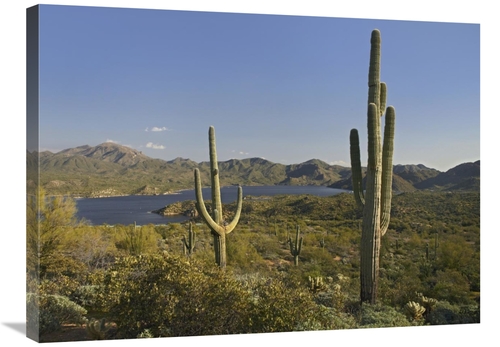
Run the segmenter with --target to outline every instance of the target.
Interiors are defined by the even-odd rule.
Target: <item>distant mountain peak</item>
[[[312,164],[320,166],[330,166],[329,164],[319,159],[313,158],[301,164]]]
[[[422,164],[396,164],[398,165],[394,165],[394,172],[398,173],[403,171],[416,172],[424,170],[434,170],[436,169],[429,168]]]
[[[126,165],[133,165],[138,163],[138,162],[150,159],[150,158],[142,153],[142,152],[132,148],[112,142],[105,142],[94,146],[84,145],[64,150],[57,153],[57,154],[67,156],[83,156],[90,158]]]

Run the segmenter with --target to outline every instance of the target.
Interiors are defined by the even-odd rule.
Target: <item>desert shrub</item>
[[[398,327],[411,326],[412,324],[407,319],[404,313],[400,312],[392,307],[379,304],[372,305],[364,303],[362,304],[360,314],[361,314],[359,328],[370,328],[393,327]]]
[[[146,329],[138,335],[137,338],[153,338],[155,337],[149,329]]]
[[[422,289],[422,284],[419,276],[419,271],[418,264],[408,261],[396,260],[391,263],[387,261],[385,262],[380,270],[379,291],[379,297],[381,302],[396,307],[401,307],[413,298],[415,292],[420,292]]]
[[[460,318],[460,322],[465,324],[470,323],[480,323],[480,305],[478,304],[472,304],[468,305],[462,305],[459,312]]]
[[[467,243],[463,237],[456,235],[451,235],[446,237],[446,239],[440,241],[438,250],[437,265],[440,269],[448,269],[461,270],[466,268],[470,265],[470,261],[474,254],[473,246]]]
[[[350,329],[357,328],[357,323],[355,318],[351,315],[337,311],[336,309],[329,307],[318,305],[315,313],[314,317],[306,317],[306,320],[297,323],[295,327],[295,331],[307,331],[330,330]]]
[[[70,299],[74,302],[83,307],[88,308],[95,308],[97,305],[99,287],[96,285],[82,285],[75,289],[71,294]]]
[[[316,248],[304,246],[302,250],[301,255],[302,264],[301,265],[306,276],[333,276],[340,271],[341,264],[335,254],[331,254],[328,250],[317,247]]]
[[[63,324],[83,324],[85,321],[85,315],[87,312],[84,308],[73,302],[64,296],[58,295],[44,294],[39,296],[34,293],[27,293],[26,299],[27,301],[27,311],[29,312],[27,325],[34,331],[38,330],[40,336],[52,332],[59,330]]]
[[[153,253],[158,251],[158,240],[161,239],[161,235],[156,232],[153,225],[137,226],[132,225],[128,226],[116,226],[118,232],[116,244],[116,248],[123,250],[126,255],[138,255],[148,253]]]
[[[117,323],[119,336],[129,338],[136,337],[147,329],[155,336],[184,336],[241,333],[247,332],[249,326],[247,316],[249,295],[238,282],[225,272],[214,266],[208,266],[193,259],[163,255],[145,255],[120,259],[111,270],[106,274],[102,288],[102,300],[110,317]]]
[[[313,296],[308,289],[303,283],[298,282],[297,277],[292,275],[292,278],[285,278],[277,277],[264,279],[255,284],[251,289],[253,297],[253,302],[251,314],[251,332],[255,333],[278,332],[286,332],[304,330],[319,330],[341,328],[345,328],[349,326],[347,322],[344,324],[338,313],[334,309],[321,305],[316,304]]]
[[[436,271],[435,284],[428,295],[439,300],[445,300],[451,303],[470,303],[470,299],[469,295],[470,285],[466,277],[465,277],[459,272],[455,270],[447,270],[443,271]]]
[[[27,261],[26,263],[27,271],[30,277],[39,279],[50,278],[61,272],[61,261],[65,261],[62,255],[61,238],[69,230],[78,224],[76,217],[76,206],[73,199],[59,196],[51,197],[46,196],[44,189],[39,189],[36,195],[32,195],[28,196],[26,208],[26,223]]]
[[[266,265],[264,260],[253,244],[251,234],[238,235],[236,234],[230,234],[226,241],[228,265],[239,272],[249,272],[255,269],[264,268]]]
[[[279,241],[285,242],[285,234],[284,232],[276,236],[274,233],[270,234],[265,234],[261,233],[254,235],[250,241],[260,255],[265,259],[275,260],[281,256],[287,249],[282,248],[282,243]]]
[[[314,293],[315,302],[323,306],[333,308],[337,312],[346,312],[346,304],[348,303],[350,295],[349,289],[352,282],[350,278],[341,274],[337,274],[336,278],[330,277],[323,278],[321,285],[320,290]],[[311,290],[311,286],[308,288]]]
[[[452,304],[447,301],[438,301],[436,305],[430,313],[426,317],[427,322],[432,325],[462,324],[473,323],[480,323],[480,312],[479,305],[460,305]]]
[[[69,297],[74,291],[80,285],[79,282],[72,278],[67,276],[62,275],[51,280],[42,280],[38,285],[38,289],[41,294],[46,294],[66,296]]]
[[[118,253],[114,240],[116,231],[115,228],[104,226],[99,226],[79,225],[71,230],[71,232],[65,234],[62,243],[66,254],[83,264],[91,271],[109,266],[112,262]]]

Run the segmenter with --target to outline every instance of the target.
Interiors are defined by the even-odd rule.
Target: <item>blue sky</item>
[[[108,140],[139,149],[148,156],[169,160],[178,157],[189,158],[198,162],[208,160],[207,131],[210,125],[215,126],[219,159],[258,157],[285,164],[298,163],[314,158],[341,165],[349,166],[349,130],[354,127],[360,130],[362,161],[366,160],[366,118],[367,82],[371,29],[378,28],[382,34],[382,56],[381,79],[388,84],[388,103],[396,107],[395,164],[422,164],[444,171],[460,163],[479,159],[480,130],[479,25],[428,22],[273,15],[43,5],[40,12],[40,148],[55,151],[86,144],[94,146]]]

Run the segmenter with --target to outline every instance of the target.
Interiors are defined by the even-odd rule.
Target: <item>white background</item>
[[[99,1],[54,1],[49,4],[141,8],[300,15],[357,18],[412,20],[471,23],[481,23],[481,149],[482,183],[481,236],[481,324],[434,327],[370,329],[341,331],[266,334],[254,335],[109,341],[101,342],[69,342],[56,345],[97,346],[182,346],[201,343],[209,345],[222,344],[226,345],[316,344],[339,345],[348,343],[355,346],[368,343],[373,346],[435,346],[444,344],[458,346],[489,346],[499,342],[498,336],[492,336],[498,326],[494,313],[499,306],[495,288],[498,273],[495,244],[498,240],[498,226],[493,224],[494,205],[499,205],[487,191],[496,191],[492,181],[497,168],[498,149],[496,119],[500,116],[492,104],[498,99],[499,63],[500,56],[496,48],[500,32],[496,2],[489,0],[463,1],[434,0],[406,1],[355,1],[316,1],[278,1],[274,0],[232,1],[211,0],[207,1],[140,1],[103,0]],[[1,36],[0,73],[1,146],[0,151],[2,194],[0,212],[1,227],[0,256],[1,271],[0,276],[0,338],[4,346],[35,345],[33,341],[26,339],[23,325],[25,320],[25,178],[26,123],[25,109],[25,46],[26,8],[33,6],[37,2],[19,1],[2,1],[0,13]]]

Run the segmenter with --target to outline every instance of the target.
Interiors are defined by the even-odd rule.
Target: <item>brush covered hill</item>
[[[396,192],[407,192],[417,190],[415,184],[436,176],[441,172],[435,169],[429,168],[421,164],[416,165],[393,165],[393,180],[392,189]],[[333,188],[352,190],[352,183],[350,173],[349,176],[346,180],[340,180],[329,186]],[[363,187],[365,187],[366,181],[366,175],[363,179]],[[367,172],[363,171],[363,175]]]
[[[169,193],[181,189],[193,189],[193,169],[199,168],[203,184],[208,186],[210,182],[209,172],[210,162],[199,163],[180,157],[167,161],[148,157],[139,150],[109,142],[95,146],[86,145],[67,149],[56,153],[48,152],[27,152],[27,170],[28,186],[33,186],[38,166],[40,171],[40,184],[51,194],[61,194],[85,197],[96,197],[116,195],[153,195]],[[249,158],[245,159],[233,159],[219,162],[220,178],[221,185],[315,185],[352,190],[350,168],[337,165],[330,165],[318,159],[314,159],[298,164],[286,165],[272,162],[262,158]],[[419,165],[394,165],[393,190],[401,192],[411,191],[419,189],[479,189],[479,162],[473,163],[464,163],[463,167],[451,169],[445,173]]]
[[[452,190],[475,190],[479,191],[480,185],[480,161],[464,163],[456,166],[457,167],[452,168],[445,172],[442,172],[433,177],[415,184],[415,187],[419,189]]]

